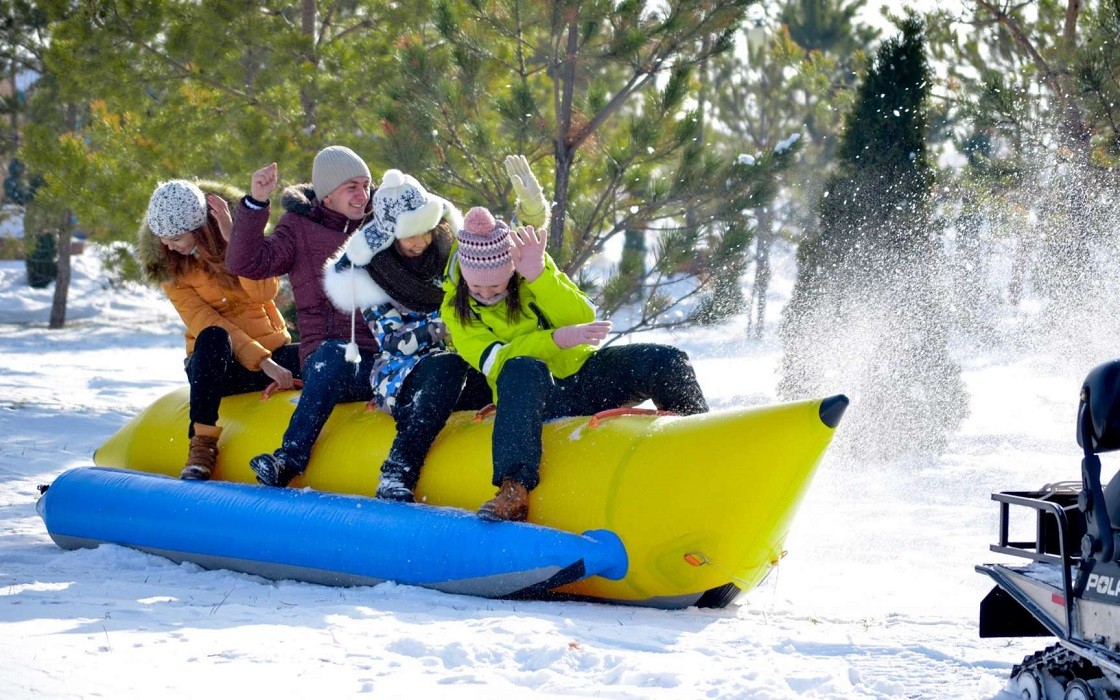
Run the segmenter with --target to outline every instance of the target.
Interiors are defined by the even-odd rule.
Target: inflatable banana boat
[[[625,574],[615,579],[596,574],[552,589],[548,596],[670,608],[694,605],[721,607],[759,583],[779,560],[792,519],[849,400],[841,395],[823,399],[720,411],[693,416],[623,415],[566,418],[548,423],[544,429],[540,486],[531,493],[530,522],[570,533],[606,531],[617,536],[626,552]],[[328,493],[372,496],[395,429],[391,417],[356,403],[337,406],[315,446],[308,470],[290,486]],[[474,511],[493,495],[490,452],[493,418],[464,412],[453,415],[432,449],[416,491],[420,503]],[[176,476],[187,452],[188,390],[184,388],[167,394],[137,416],[94,453],[96,465]],[[248,462],[253,455],[276,449],[299,394],[285,391],[265,400],[255,393],[229,397],[222,401],[219,423],[223,428],[215,480],[255,484]],[[191,484],[199,490],[215,484]],[[402,519],[400,528],[416,526]],[[303,517],[316,517],[312,508]]]

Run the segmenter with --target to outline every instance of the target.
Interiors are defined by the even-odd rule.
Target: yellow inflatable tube
[[[604,527],[618,534],[626,548],[631,566],[625,578],[615,581],[592,577],[557,591],[563,595],[670,608],[696,604],[725,605],[740,591],[755,587],[778,560],[795,510],[848,402],[844,396],[825,399],[721,411],[695,416],[623,416],[594,421],[587,417],[566,418],[545,425],[541,485],[531,493],[530,521],[577,533]],[[356,403],[337,406],[315,446],[308,470],[291,485],[332,492],[373,495],[395,428],[391,417]],[[495,494],[491,481],[492,416],[476,422],[473,412],[454,414],[431,451],[417,488],[418,501],[473,510]],[[178,476],[187,453],[188,389],[168,393],[132,420],[95,452],[95,464]],[[223,427],[216,479],[254,483],[248,459],[278,447],[299,393],[287,391],[263,402],[256,393],[230,397],[222,401],[219,424]]]

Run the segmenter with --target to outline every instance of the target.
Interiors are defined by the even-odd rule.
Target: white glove
[[[505,158],[504,165],[514,190],[517,201],[515,205],[515,212],[522,223],[531,223],[543,228],[547,228],[548,218],[549,202],[544,198],[542,188],[530,169],[525,155],[510,155]]]

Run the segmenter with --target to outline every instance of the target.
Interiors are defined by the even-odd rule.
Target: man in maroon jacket
[[[369,377],[378,346],[366,323],[355,324],[351,314],[338,311],[326,295],[321,280],[326,259],[340,249],[368,215],[371,177],[367,164],[355,153],[344,146],[331,146],[321,150],[314,160],[311,189],[305,185],[287,188],[282,197],[284,212],[270,236],[263,236],[269,217],[269,199],[278,181],[276,162],[253,173],[250,192],[239,204],[226,257],[227,267],[236,275],[258,280],[288,273],[297,309],[303,390],[279,449],[252,458],[249,463],[261,484],[283,487],[306,469],[312,447],[337,402],[366,401],[373,396]],[[361,356],[347,361],[346,343],[353,340],[362,351]]]

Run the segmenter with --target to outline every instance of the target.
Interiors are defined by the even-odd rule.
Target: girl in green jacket
[[[482,505],[478,516],[488,520],[524,520],[528,517],[529,493],[538,485],[543,422],[571,415],[587,415],[611,408],[635,405],[649,399],[660,409],[688,416],[709,410],[686,354],[673,347],[654,344],[634,344],[596,349],[612,327],[609,321],[595,321],[595,307],[545,252],[548,232],[525,226],[512,230],[482,206],[470,209],[456,238],[459,246],[449,261],[441,313],[456,351],[488,379],[497,408],[493,436],[493,484],[500,488],[495,498]]]

